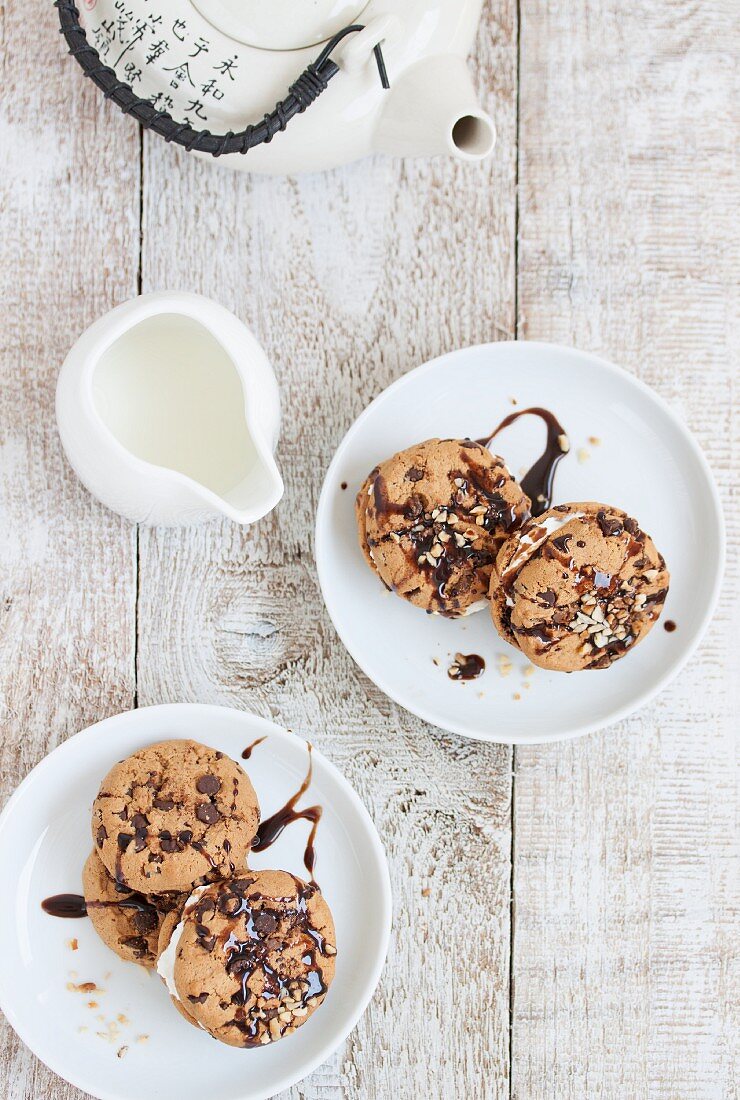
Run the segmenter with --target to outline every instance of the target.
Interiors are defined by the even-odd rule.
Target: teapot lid
[[[357,19],[367,5],[368,0],[288,0],[270,0],[269,4],[261,0],[190,0],[204,18],[221,32],[242,43],[265,50],[292,50],[306,47],[325,41]]]

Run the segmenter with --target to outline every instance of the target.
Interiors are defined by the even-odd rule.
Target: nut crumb
[[[67,941],[67,945],[70,950],[74,951],[78,951],[78,940],[75,938]]]
[[[498,669],[499,673],[502,677],[507,677],[511,672],[513,667],[510,658],[504,654],[500,654],[497,658]]]

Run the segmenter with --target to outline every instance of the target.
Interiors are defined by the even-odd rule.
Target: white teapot
[[[377,151],[398,155],[453,155],[473,162],[489,155],[495,143],[495,125],[479,105],[466,62],[480,17],[482,0],[125,0],[75,0],[57,0],[61,24],[73,56],[108,97],[149,129],[197,153],[216,156],[234,168],[265,173],[288,173],[326,169]]]

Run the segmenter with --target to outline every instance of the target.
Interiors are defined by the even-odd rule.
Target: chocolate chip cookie
[[[145,894],[183,890],[189,894],[196,883],[243,872],[259,820],[259,807],[252,784],[243,769],[227,755],[194,741],[172,740],[147,747],[115,765],[104,779],[93,806],[92,833],[96,850],[109,873],[118,884]]]
[[[400,452],[373,469],[356,498],[356,515],[360,544],[368,563],[389,589],[427,612],[459,617],[485,608],[494,559],[505,536],[528,518],[530,502],[501,459],[481,444],[470,440],[432,439]]]
[[[164,930],[160,943],[163,948],[157,968],[186,1017],[226,1044],[242,1047],[267,1045],[295,1032],[323,1002],[334,975],[336,950],[334,925],[328,905],[317,888],[282,870],[255,872],[202,888],[187,904],[166,948]],[[168,919],[168,932],[175,919]]]
[[[138,963],[148,968],[155,968],[158,952],[158,941],[161,927],[168,914],[173,914],[176,921],[187,898],[186,894],[176,893],[142,894],[117,884],[94,850],[88,858],[83,869],[83,890],[88,915],[96,931],[105,944],[124,960]]]
[[[491,584],[491,613],[499,633],[536,665],[561,672],[606,668],[629,652],[647,635],[660,616],[671,580],[664,560],[651,539],[633,518],[616,508],[595,502],[562,504],[543,513],[510,536],[499,551]]]

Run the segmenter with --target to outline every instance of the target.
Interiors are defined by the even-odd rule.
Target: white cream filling
[[[183,914],[170,939],[169,943],[157,960],[157,972],[164,981],[171,996],[182,1004],[182,1001],[175,983],[174,972],[178,944],[185,926],[186,916],[193,903],[197,901],[201,895],[209,886],[203,885],[195,890],[188,899],[183,908]]]
[[[520,540],[520,546],[502,575],[501,579],[504,585],[509,577],[518,573],[540,546],[558,530],[573,520],[583,518],[584,513],[568,513],[561,516],[552,516],[537,524],[536,531],[541,533],[536,537],[526,533]]]
[[[479,612],[485,609],[489,606],[488,600],[484,599],[480,599],[469,606],[460,617],[466,617]]]

